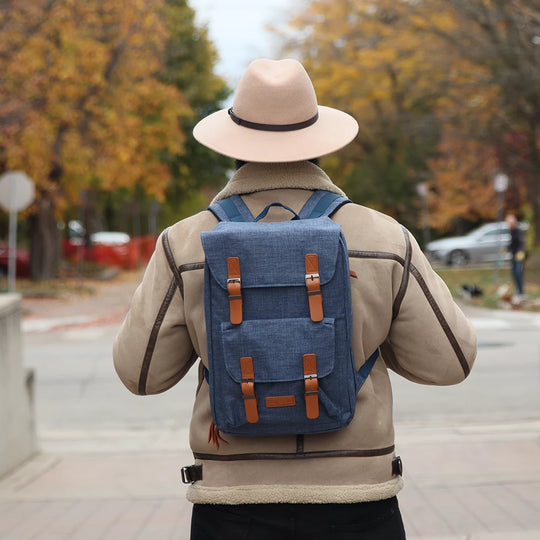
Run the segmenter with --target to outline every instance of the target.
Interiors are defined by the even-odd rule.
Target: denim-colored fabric
[[[519,261],[514,257],[511,263],[511,268],[512,274],[516,288],[517,294],[522,295],[524,290],[523,286],[524,278],[523,280],[524,269],[524,265],[523,261]]]
[[[211,231],[203,232],[201,236],[206,258],[204,289],[209,361],[208,378],[213,419],[219,429],[225,433],[250,436],[317,433],[341,429],[351,421],[355,411],[356,395],[376,358],[360,373],[356,373],[351,343],[352,314],[348,254],[346,244],[339,225],[324,215],[316,218],[271,223],[222,221]],[[305,277],[305,254],[318,254],[324,318],[320,323],[311,321]],[[229,299],[227,289],[227,257],[238,257],[240,261],[243,323],[235,325],[230,322]],[[306,413],[303,355],[315,353],[319,388],[319,418],[308,419]],[[258,423],[248,423],[241,388],[242,375],[240,361],[242,357],[252,357],[259,419]],[[272,407],[266,406],[266,397],[289,396],[288,406]]]
[[[309,253],[317,253],[319,257],[319,271],[322,285],[328,283],[335,272],[341,234],[340,226],[325,216],[314,220],[298,220],[282,222],[258,222],[247,223],[237,222],[221,222],[211,231],[202,233],[202,240],[207,263],[214,277],[225,291],[227,287],[227,257],[239,257],[242,271],[242,288],[275,286],[273,287],[305,286],[305,255]]]

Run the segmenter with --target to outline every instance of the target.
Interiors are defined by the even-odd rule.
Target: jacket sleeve
[[[135,292],[127,315],[114,342],[113,355],[115,369],[122,382],[132,392],[140,395],[160,393],[172,387],[185,375],[197,358],[186,327],[183,301],[180,291],[180,277],[167,240],[167,230],[159,238],[142,280]]]
[[[434,271],[412,236],[406,233],[407,247],[399,308],[391,325],[388,337],[381,347],[382,356],[389,368],[408,379],[422,384],[443,385],[457,384],[467,377],[475,359],[477,347],[475,330],[453,299],[445,283]]]

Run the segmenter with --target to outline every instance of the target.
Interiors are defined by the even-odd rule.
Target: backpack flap
[[[341,230],[340,226],[327,217],[316,218],[318,219],[281,222],[243,223],[221,222],[211,231],[203,232],[201,236],[206,258],[206,264],[213,278],[223,289],[227,289],[228,274],[227,259],[231,257],[239,257],[242,276],[242,288],[305,286],[305,255],[316,252],[319,259],[319,272],[321,285],[328,283],[335,273]]]

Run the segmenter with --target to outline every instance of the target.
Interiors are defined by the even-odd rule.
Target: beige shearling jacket
[[[340,208],[332,218],[341,225],[347,242],[351,269],[357,277],[351,277],[353,312],[353,349],[358,368],[379,345],[382,353],[358,395],[356,413],[352,422],[343,430],[317,435],[261,437],[240,437],[221,434],[226,443],[208,435],[212,423],[208,384],[200,374],[190,429],[190,443],[196,464],[202,465],[202,479],[189,486],[188,499],[195,503],[347,503],[380,500],[394,496],[402,488],[402,478],[393,472],[394,440],[391,387],[388,373],[390,369],[412,381],[433,385],[449,385],[461,382],[469,373],[476,355],[476,338],[474,330],[452,298],[445,284],[432,269],[412,236],[392,218],[371,209],[351,203]],[[199,235],[218,223],[211,211],[205,210],[172,226],[162,233],[114,345],[114,364],[119,377],[130,391],[140,395],[161,393],[175,385],[195,363],[208,367],[203,297],[204,254]],[[237,171],[215,200],[239,193],[255,216],[271,202],[280,201],[298,212],[315,189],[324,189],[342,194],[321,169],[308,161],[285,164],[246,164]],[[275,206],[266,218],[275,220],[290,219],[290,213]]]

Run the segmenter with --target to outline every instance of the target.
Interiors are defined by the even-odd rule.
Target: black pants
[[[396,497],[387,500],[352,504],[257,504],[235,505],[194,505],[193,509],[191,531],[191,540],[351,540],[405,540],[405,532]]]

